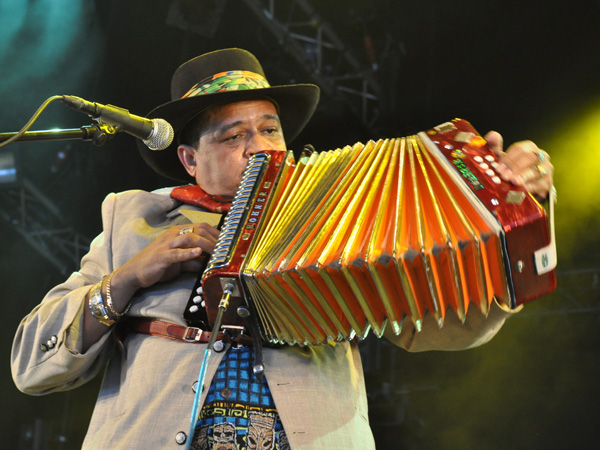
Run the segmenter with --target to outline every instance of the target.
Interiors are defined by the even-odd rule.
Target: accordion
[[[550,292],[556,287],[553,217],[548,218],[543,207],[525,190],[499,179],[494,169],[498,160],[469,122],[457,118],[418,135],[360,143],[337,150],[302,156],[296,164],[292,152],[264,151],[251,157],[201,282],[210,326],[214,324],[222,295],[227,290],[230,304],[222,318],[224,326],[241,327],[241,311],[255,315],[263,341],[305,346],[364,337],[371,331],[380,337],[388,326],[398,335],[404,321],[409,320],[421,331],[424,316],[431,313],[442,328],[446,314],[456,314],[463,321],[469,308],[478,308],[486,315],[494,298],[513,308]]]

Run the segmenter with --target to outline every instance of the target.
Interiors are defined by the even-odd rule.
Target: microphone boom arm
[[[131,114],[127,110],[111,105],[104,105],[86,100],[73,96],[64,95],[62,96],[53,96],[47,99],[19,132],[15,133],[0,133],[0,148],[19,140],[24,141],[47,140],[80,139],[91,141],[98,146],[102,145],[117,133],[123,131],[141,140],[150,150],[164,150],[170,146],[174,138],[174,131],[171,125],[164,119],[149,119]],[[35,131],[31,132],[27,131],[50,102],[60,100],[72,109],[85,113],[90,116],[97,125],[88,126],[77,129]]]
[[[94,125],[84,126],[80,128],[30,131],[21,134],[17,139],[13,139],[12,142],[21,141],[46,141],[69,140],[78,140],[90,141],[97,146],[101,146],[115,135],[117,131],[115,127],[109,124]],[[0,143],[10,140],[20,133],[15,132],[10,132],[6,133],[0,133]]]

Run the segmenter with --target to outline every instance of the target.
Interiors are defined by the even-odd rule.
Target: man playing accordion
[[[131,191],[108,195],[102,206],[103,232],[93,242],[78,271],[50,292],[20,324],[13,346],[12,371],[16,386],[25,393],[39,395],[71,389],[84,384],[106,368],[101,389],[83,447],[87,449],[210,448],[374,449],[373,437],[369,427],[363,372],[356,340],[309,346],[278,345],[264,348],[264,378],[253,373],[254,346],[251,339],[218,339],[206,369],[204,386],[198,386],[198,377],[209,334],[220,330],[205,329],[192,335],[182,315],[196,281],[220,234],[216,227],[234,195],[250,156],[261,150],[286,150],[286,142],[297,136],[313,114],[319,99],[318,87],[308,84],[269,86],[259,62],[245,50],[229,49],[198,56],[179,67],[172,78],[172,100],[152,111],[149,116],[165,118],[175,128],[176,142],[160,153],[139,147],[146,162],[160,174],[190,185],[151,192]],[[420,332],[407,320],[398,336],[388,332],[393,343],[409,351],[465,349],[483,344],[494,336],[512,311],[493,301],[487,317],[472,307],[463,323],[449,313],[441,330],[426,318]],[[485,139],[499,158],[498,172],[505,181],[524,187],[543,200],[551,189],[553,168],[548,155],[531,142],[518,142],[503,152],[501,135],[490,132]],[[201,390],[198,420],[190,437],[190,413],[196,392]]]

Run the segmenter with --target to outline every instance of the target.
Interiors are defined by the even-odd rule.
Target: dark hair
[[[196,148],[199,140],[207,125],[210,108],[203,111],[197,115],[189,122],[185,125],[179,134],[178,139],[178,144],[184,144]]]

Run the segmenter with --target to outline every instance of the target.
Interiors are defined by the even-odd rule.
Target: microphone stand
[[[101,146],[115,135],[117,130],[114,126],[106,124],[84,126],[78,129],[61,129],[51,130],[29,131],[24,133],[13,141],[44,141],[67,140],[73,140],[78,139],[86,141],[91,141],[97,146]],[[20,133],[15,132],[0,133],[0,143],[10,140]]]

